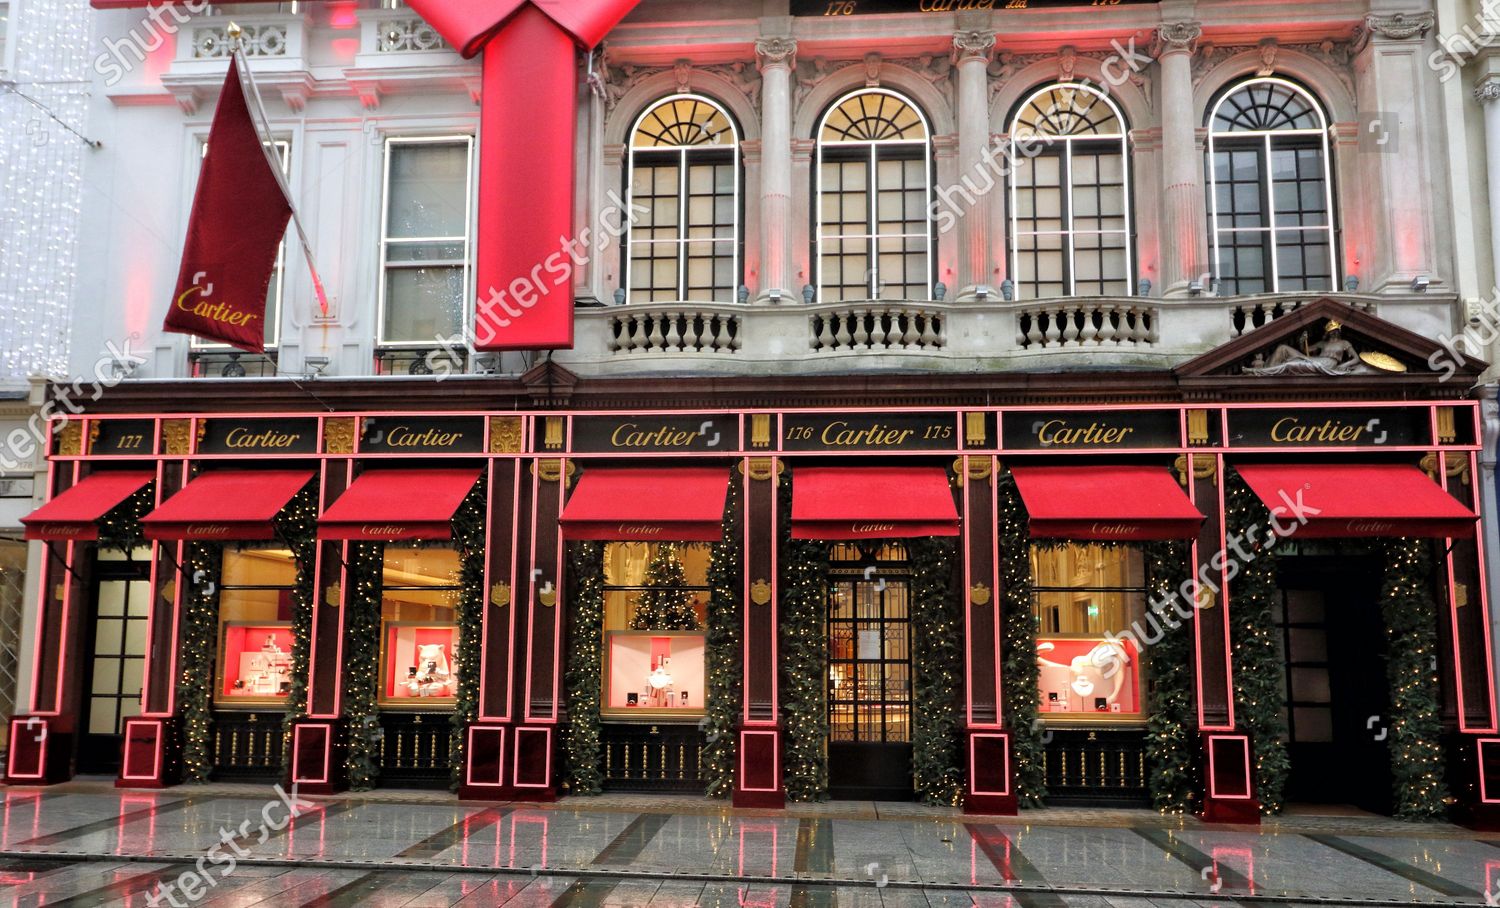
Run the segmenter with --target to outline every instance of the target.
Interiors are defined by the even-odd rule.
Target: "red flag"
[[[250,112],[237,63],[233,57],[213,121],[188,228],[179,278],[165,323],[165,331],[195,335],[257,353],[264,352],[266,300],[279,248],[293,212]]]

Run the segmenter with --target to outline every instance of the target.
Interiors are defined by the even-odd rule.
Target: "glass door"
[[[150,605],[149,550],[143,550],[135,561],[116,551],[100,552],[95,578],[93,608],[87,631],[87,672],[82,733],[78,755],[78,771],[82,774],[113,774],[119,771],[125,720],[140,713]]]
[[[909,583],[905,577],[879,576],[880,569],[830,578],[827,620],[830,793],[837,798],[910,800],[913,791],[911,732],[912,708],[911,621],[909,606]]]

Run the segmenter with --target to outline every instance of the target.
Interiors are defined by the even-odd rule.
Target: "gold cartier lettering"
[[[406,528],[403,526],[391,525],[366,525],[361,528],[361,534],[367,537],[390,538],[400,537],[406,533]]]
[[[698,432],[665,426],[661,426],[653,429],[644,429],[633,423],[625,423],[616,428],[611,437],[611,444],[616,448],[625,447],[650,448],[655,447],[686,447],[692,445],[695,440],[701,437]]]
[[[405,426],[397,426],[389,431],[386,438],[386,444],[390,447],[403,447],[414,448],[418,447],[447,448],[455,446],[464,436],[464,432],[443,432],[433,428],[417,431]]]
[[[893,524],[885,523],[875,523],[861,524],[857,523],[852,525],[851,530],[852,533],[861,535],[883,533],[894,531],[897,527]]]
[[[996,0],[922,0],[918,9],[922,12],[931,12],[935,13],[974,10],[990,10],[994,8]]]
[[[231,532],[230,527],[221,525],[189,525],[186,530],[186,535],[191,538],[221,538],[229,536]]]
[[[1082,427],[1070,427],[1066,419],[1053,419],[1044,423],[1037,432],[1037,441],[1044,446],[1060,446],[1104,444],[1108,445],[1121,444],[1136,430],[1132,427],[1112,427],[1106,423],[1094,422]]]
[[[863,429],[851,429],[846,421],[836,421],[826,425],[821,434],[821,440],[825,445],[845,447],[897,447],[903,445],[915,434],[915,430],[891,428],[878,423]]]
[[[183,293],[175,303],[180,310],[214,321],[234,326],[243,326],[260,317],[254,313],[236,311],[226,303],[210,303],[200,300],[194,304],[190,298],[202,292],[203,288],[195,285]]]
[[[1110,524],[1094,523],[1091,529],[1095,537],[1114,538],[1126,538],[1133,537],[1139,529],[1135,525],[1121,524]]]
[[[622,537],[628,539],[643,536],[659,536],[664,532],[664,528],[660,526],[648,525],[619,525],[617,531]]]
[[[301,434],[280,432],[273,430],[254,432],[243,427],[237,427],[227,434],[225,440],[226,447],[234,449],[283,449],[293,447],[301,438]]]
[[[1368,426],[1361,424],[1350,424],[1334,418],[1325,419],[1320,422],[1304,425],[1298,417],[1283,417],[1273,424],[1270,435],[1272,441],[1280,443],[1335,442],[1353,443],[1360,440]]]

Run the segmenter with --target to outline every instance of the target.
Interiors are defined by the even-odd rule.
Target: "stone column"
[[[1361,135],[1363,180],[1370,188],[1372,203],[1368,211],[1374,241],[1368,257],[1369,285],[1373,291],[1405,292],[1418,275],[1438,280],[1435,212],[1443,209],[1444,190],[1422,191],[1428,186],[1439,187],[1432,165],[1434,139],[1426,125],[1437,121],[1436,82],[1426,62],[1429,44],[1423,38],[1435,26],[1435,13],[1429,10],[1367,16],[1357,39],[1358,53],[1355,64],[1362,130],[1370,129],[1374,142]]]
[[[1163,25],[1157,32],[1157,53],[1161,74],[1161,147],[1162,177],[1161,228],[1159,232],[1159,266],[1163,296],[1187,296],[1189,283],[1209,271],[1205,195],[1196,138],[1197,121],[1194,104],[1191,59],[1202,30],[1197,22],[1176,22]]]
[[[763,78],[762,95],[761,195],[760,201],[761,259],[756,289],[759,299],[767,299],[773,289],[781,291],[783,300],[789,301],[798,296],[788,274],[792,166],[791,156],[792,100],[791,78],[795,64],[796,42],[789,37],[771,36],[758,39],[755,46],[759,68]]]
[[[1500,76],[1490,74],[1474,89],[1474,96],[1482,105],[1484,113],[1487,196],[1489,213],[1492,273],[1500,276],[1500,102]]]
[[[985,154],[991,135],[989,109],[988,66],[994,52],[995,34],[990,28],[959,31],[953,37],[952,57],[958,71],[958,150],[957,159],[959,184],[979,188],[990,185],[997,191],[1001,185],[998,179],[991,181],[984,178],[983,171],[988,165]],[[974,201],[958,219],[959,268],[960,298],[973,298],[975,288],[991,284],[990,239],[990,211],[996,191],[975,196]]]

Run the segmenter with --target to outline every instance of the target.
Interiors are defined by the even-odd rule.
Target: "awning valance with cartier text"
[[[326,512],[319,522],[318,537],[325,540],[378,541],[440,540],[452,537],[452,518],[479,478],[477,468],[461,469],[400,470],[369,470],[359,476]]]
[[[727,468],[602,468],[585,470],[561,517],[563,535],[572,540],[705,542],[722,540],[722,521],[730,476]]]
[[[1359,537],[1414,537],[1439,538],[1471,535],[1478,516],[1452,497],[1415,465],[1394,463],[1350,464],[1326,463],[1242,464],[1234,467],[1283,528],[1291,530],[1293,535],[1311,538]]]
[[[799,539],[842,540],[958,536],[960,524],[947,471],[941,467],[878,467],[856,468],[804,467],[794,471],[792,487],[792,536]]]
[[[1092,541],[1142,541],[1188,539],[1197,537],[1204,518],[1166,467],[1148,465],[1084,465],[1076,466],[1013,466],[1012,474],[1030,519],[1031,537]]]
[[[153,480],[156,476],[151,471],[110,471],[91,474],[61,493],[31,514],[21,519],[27,539],[50,541],[93,541],[99,538],[98,521]]]
[[[157,540],[261,541],[275,539],[274,519],[313,478],[314,471],[305,470],[230,470],[207,472],[191,480],[184,488],[141,520],[146,538]]]

